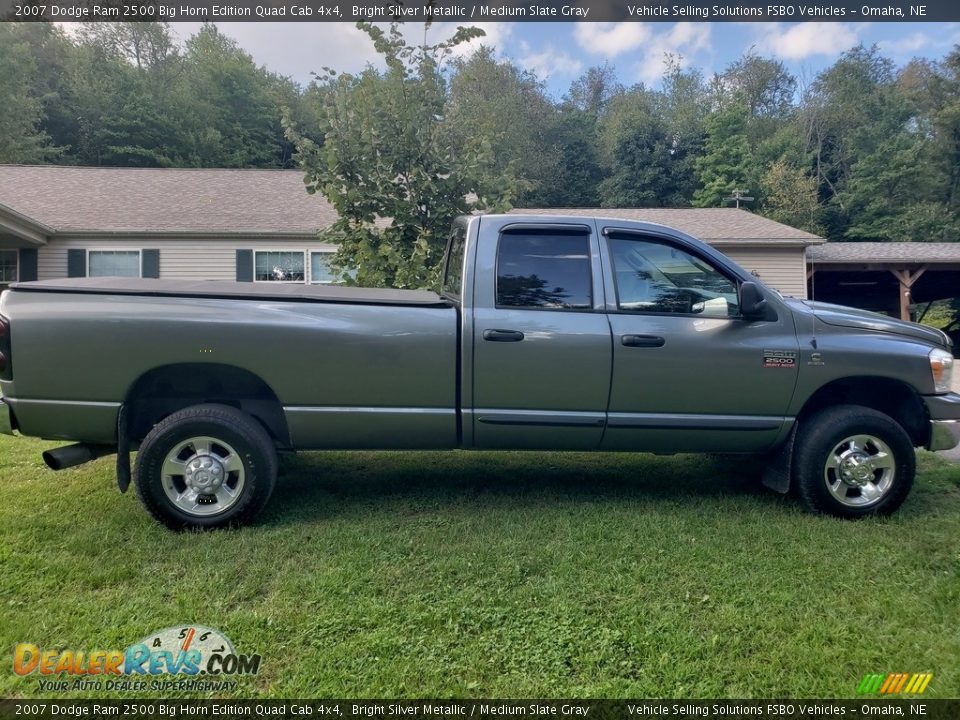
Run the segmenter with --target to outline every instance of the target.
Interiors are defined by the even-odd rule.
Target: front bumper
[[[960,394],[954,393],[943,395],[923,397],[930,417],[930,439],[927,449],[933,451],[949,450],[955,448],[960,442]]]

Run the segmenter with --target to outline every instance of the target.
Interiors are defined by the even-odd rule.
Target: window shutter
[[[73,278],[86,276],[86,251],[83,249],[68,249],[68,256],[67,260],[68,270],[68,277]]]
[[[38,274],[38,252],[36,248],[21,248],[19,252],[19,280],[24,282],[37,280]]]
[[[244,250],[238,249],[236,252],[236,280],[240,282],[253,282],[253,250]]]
[[[141,252],[141,274],[143,278],[160,278],[159,249],[143,249]]]

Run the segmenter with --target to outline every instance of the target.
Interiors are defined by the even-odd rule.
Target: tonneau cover
[[[427,291],[369,288],[291,283],[262,283],[215,281],[193,281],[126,278],[73,278],[13,283],[8,287],[16,291],[66,293],[80,293],[166,297],[171,296],[181,297],[296,301],[330,303],[448,307],[449,303],[435,293]]]

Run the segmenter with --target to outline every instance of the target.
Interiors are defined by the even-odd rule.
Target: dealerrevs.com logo
[[[238,654],[231,641],[220,631],[199,624],[167,628],[151,634],[122,650],[103,650],[45,649],[36,644],[22,642],[16,646],[13,659],[13,672],[22,677],[37,676],[41,691],[90,691],[230,691],[238,685],[234,677],[255,675],[260,671],[261,654]]]

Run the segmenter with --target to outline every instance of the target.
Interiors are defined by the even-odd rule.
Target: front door
[[[608,282],[613,292],[610,316],[613,345],[613,373],[607,430],[603,440],[603,449],[666,451],[761,451],[771,446],[785,427],[785,414],[797,381],[798,345],[791,318],[784,312],[760,321],[741,318],[738,305],[738,279],[690,246],[652,236],[611,232],[605,240],[611,265]]]
[[[539,226],[485,218],[482,223],[498,223],[493,231],[482,225],[480,233],[485,240],[495,233],[498,241],[480,243],[477,254],[473,333],[473,406],[471,412],[475,446],[483,448],[550,449],[598,449],[604,429],[610,382],[611,354],[610,327],[603,308],[602,281],[599,270],[599,244],[591,224]]]

